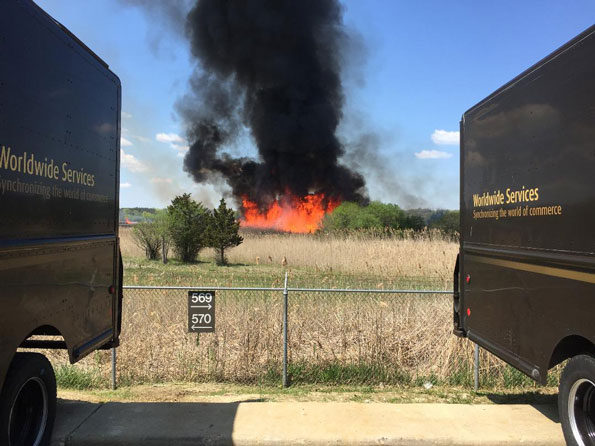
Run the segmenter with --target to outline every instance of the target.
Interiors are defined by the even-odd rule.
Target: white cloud
[[[123,182],[125,183],[120,183],[120,188],[129,188],[131,187],[131,183],[127,182]]]
[[[129,154],[126,154],[122,148],[121,150],[121,166],[132,172],[144,172],[148,170],[148,167],[134,156]]]
[[[167,178],[155,177],[150,179],[151,183],[158,184],[170,184],[172,183],[172,179],[171,178]]]
[[[142,142],[147,143],[151,141],[151,139],[140,135],[134,135],[132,136]]]
[[[174,133],[160,133],[156,134],[156,141],[165,143],[169,143],[170,147],[177,151],[177,156],[182,158],[186,155],[184,154],[189,150],[189,146],[186,140]]]
[[[124,147],[129,147],[133,145],[132,142],[127,139],[123,137],[121,137],[121,146]]]
[[[415,155],[418,159],[443,159],[452,157],[452,153],[436,150],[423,150],[420,152],[416,152]]]
[[[459,131],[450,131],[435,129],[431,136],[432,141],[436,144],[443,145],[458,145],[460,141]]]
[[[185,144],[185,142],[183,138],[178,135],[174,133],[159,133],[157,134],[156,135],[156,140],[160,142],[167,143],[178,143]]]
[[[129,119],[133,117],[133,115],[124,111],[122,111],[121,114],[122,118],[127,119]]]
[[[171,146],[171,147],[180,152],[185,152],[189,150],[189,146],[188,145],[184,145],[172,143]]]

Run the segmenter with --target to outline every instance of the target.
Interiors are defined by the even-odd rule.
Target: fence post
[[[474,346],[474,391],[477,392],[479,388],[479,345],[475,343]]]
[[[112,390],[115,390],[117,386],[116,379],[116,348],[112,346],[111,351],[111,386]]]
[[[286,270],[285,274],[285,278],[283,294],[283,361],[282,384],[284,388],[288,387],[287,365],[288,351],[288,273]]]

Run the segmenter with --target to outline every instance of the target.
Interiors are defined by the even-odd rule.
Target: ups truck
[[[567,443],[573,445],[595,445],[595,26],[593,26],[465,112],[460,125],[461,144],[460,251],[455,270],[454,333],[465,336],[542,384],[546,383],[548,370],[568,359],[561,376],[558,401],[560,418]]]
[[[97,349],[117,346],[119,334],[122,265],[119,259],[118,224],[120,116],[120,81],[103,61],[70,32],[29,0],[1,0],[0,8],[0,445],[48,445],[55,415],[56,385],[53,369],[45,356],[29,349],[65,349],[72,364]]]

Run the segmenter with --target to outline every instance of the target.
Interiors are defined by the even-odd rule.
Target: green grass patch
[[[60,365],[54,369],[57,385],[60,388],[78,390],[84,390],[95,389],[105,387],[106,384],[99,374],[95,372],[84,370],[74,365]]]
[[[445,383],[451,386],[472,387],[474,378],[473,375],[473,363],[466,361],[462,361],[458,363],[458,364],[448,376],[445,381]]]
[[[126,257],[124,261],[124,285],[186,286],[190,285],[244,287],[283,287],[285,271],[289,271],[289,287],[349,288],[392,289],[444,289],[444,282],[436,278],[419,276],[397,276],[388,278],[370,274],[336,272],[302,267],[292,267],[288,269],[276,264],[232,264],[226,267],[217,266],[214,261],[208,260],[185,264],[176,259],[172,259],[165,265],[159,261],[152,261],[140,258]]]
[[[288,379],[292,385],[301,384],[330,384],[353,385],[377,385],[381,384],[400,385],[409,385],[412,381],[411,376],[394,365],[375,363],[377,364],[361,363],[350,364],[332,363],[321,364],[293,363],[288,365]],[[270,367],[260,383],[265,384],[280,383],[282,378],[280,367]]]

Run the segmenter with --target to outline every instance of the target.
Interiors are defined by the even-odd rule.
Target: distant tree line
[[[243,239],[239,234],[239,222],[234,211],[228,208],[224,199],[221,199],[219,206],[212,210],[207,209],[202,203],[194,201],[189,194],[184,194],[174,198],[168,208],[150,213],[143,213],[143,221],[133,226],[133,236],[138,246],[145,250],[147,258],[151,260],[157,259],[161,256],[165,262],[167,258],[169,247],[172,247],[181,261],[187,263],[195,261],[203,248],[211,247],[215,250],[217,263],[221,265],[227,264],[225,253],[228,249],[241,244]]]
[[[446,233],[451,234],[460,234],[460,213],[457,209],[456,211],[450,210],[440,210],[433,213],[428,223],[428,227],[432,229],[438,229]]]
[[[433,229],[438,229],[446,233],[454,234],[459,232],[459,211],[419,209],[405,211],[395,204],[390,204],[373,201],[366,205],[361,205],[351,202],[344,202],[323,219],[322,231],[331,232],[368,229],[381,230],[409,230],[420,231],[426,228]]]
[[[154,208],[136,207],[134,208],[121,208],[119,211],[119,221],[122,223],[126,222],[126,219],[133,222],[137,222],[152,221],[154,217],[158,210]]]

